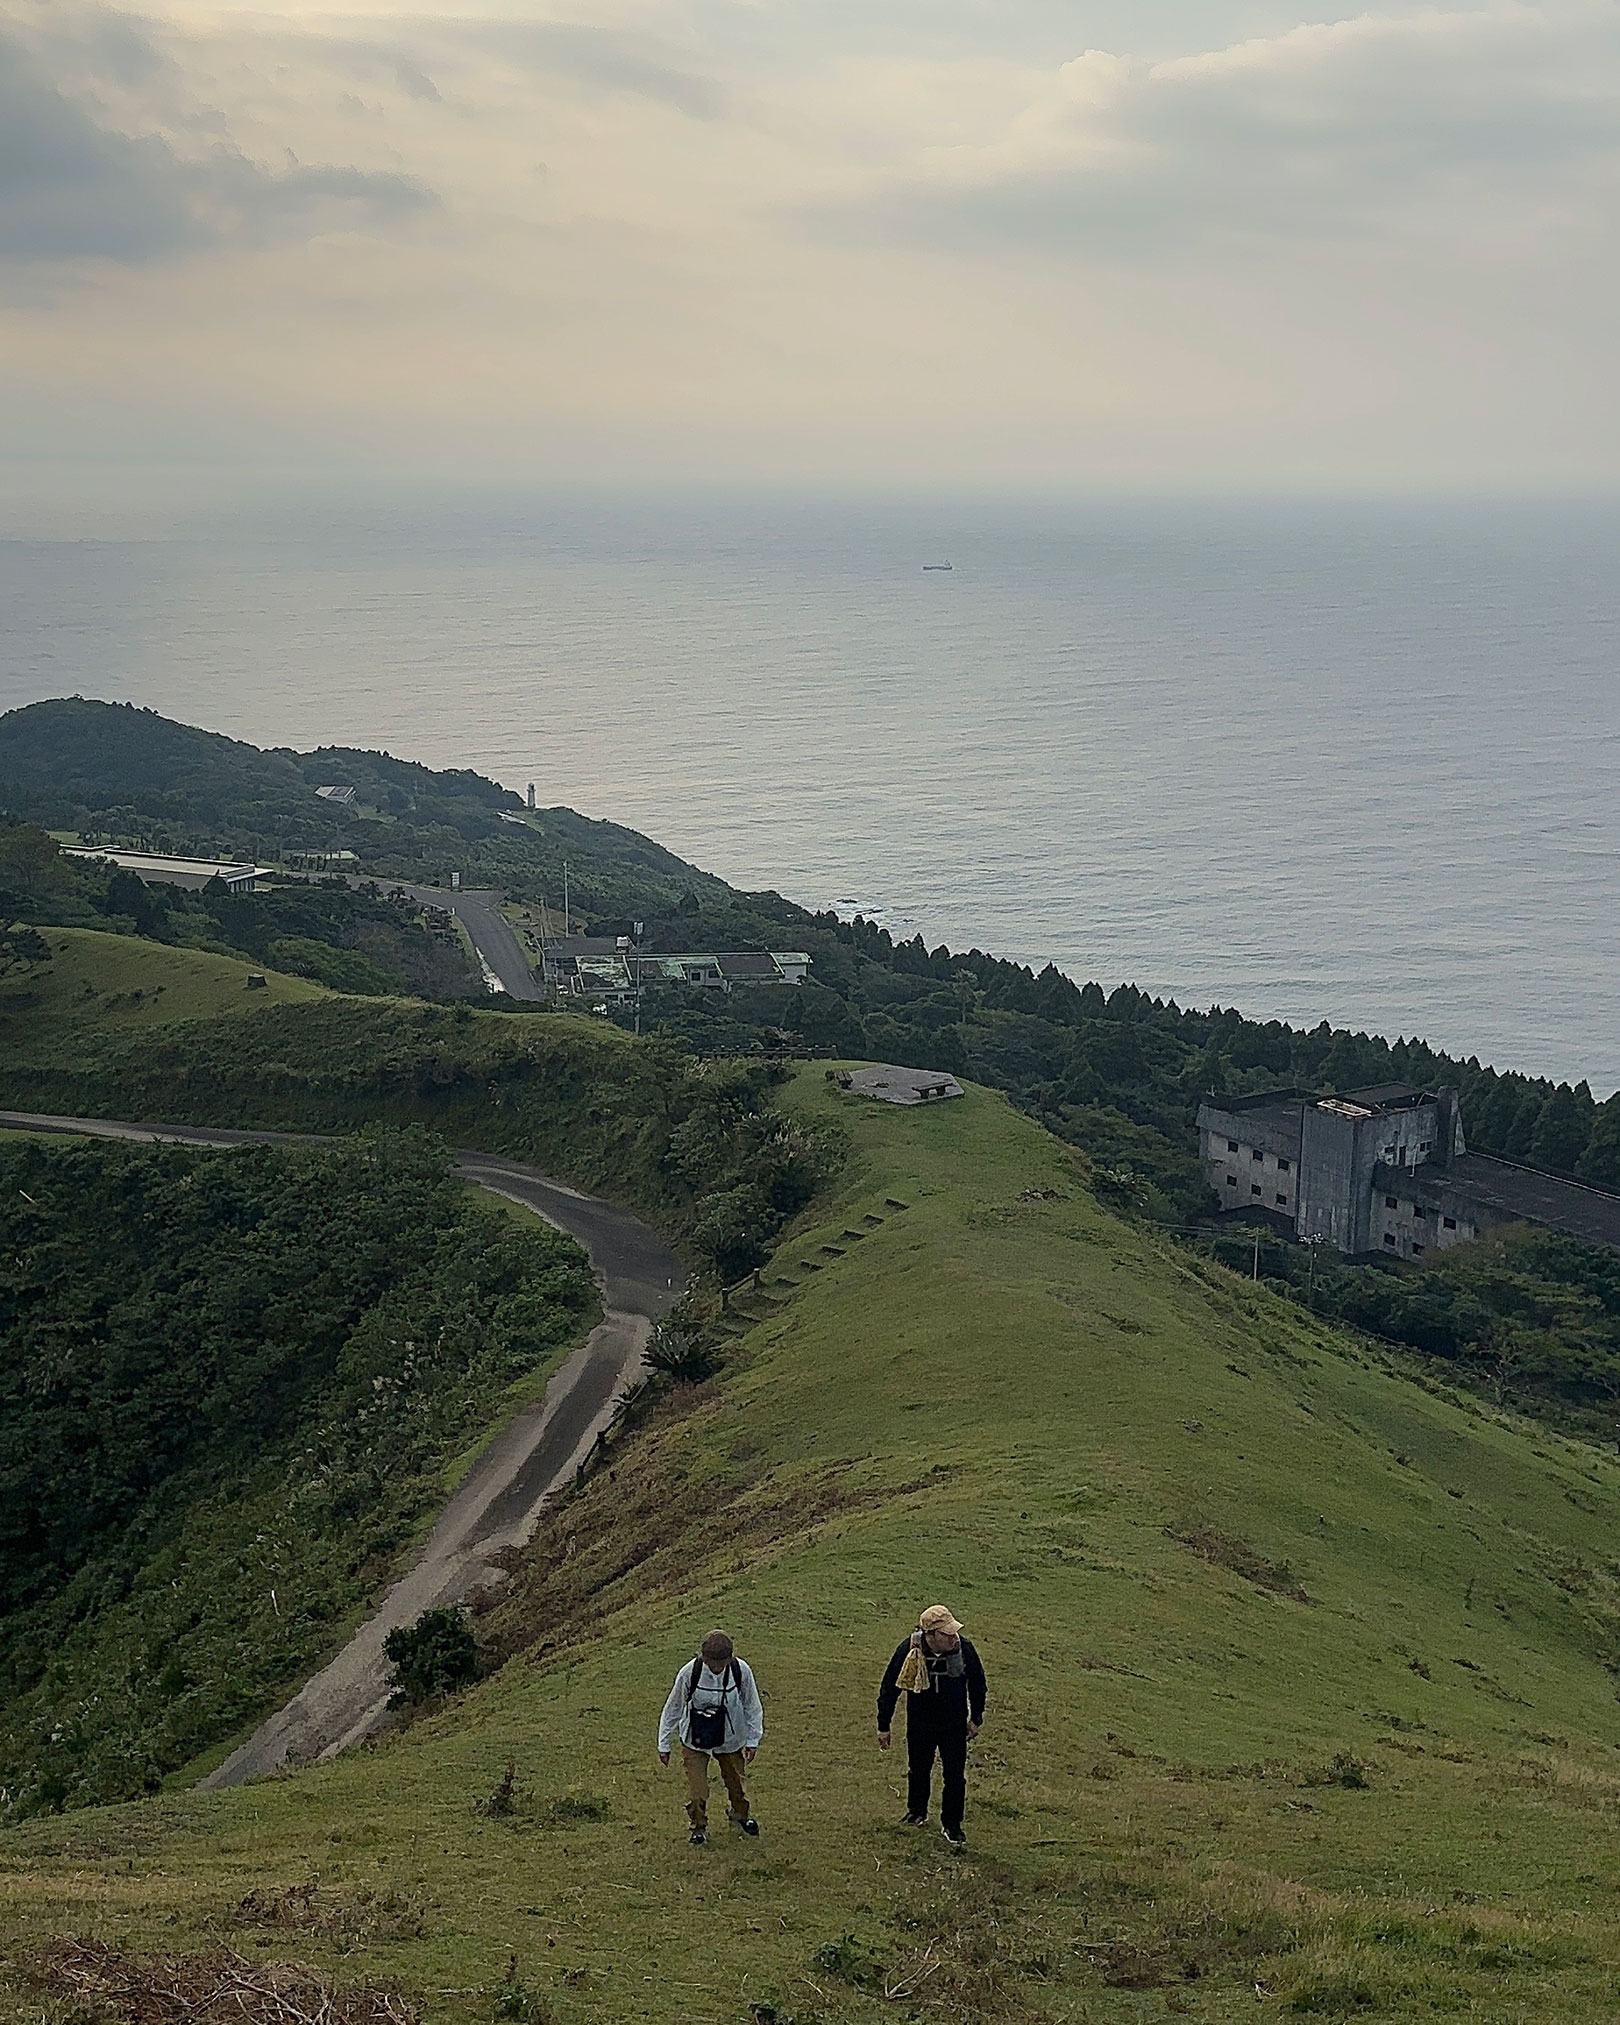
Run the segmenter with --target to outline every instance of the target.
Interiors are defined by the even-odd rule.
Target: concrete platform
[[[912,1105],[939,1101],[965,1095],[960,1085],[949,1073],[892,1065],[879,1065],[853,1072],[842,1086],[852,1093],[902,1105]]]

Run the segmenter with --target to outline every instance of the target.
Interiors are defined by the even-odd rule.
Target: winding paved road
[[[589,1255],[603,1298],[604,1318],[551,1379],[543,1400],[519,1414],[485,1447],[441,1515],[417,1564],[392,1587],[379,1608],[333,1660],[203,1781],[204,1790],[222,1787],[293,1765],[330,1757],[376,1730],[387,1711],[387,1667],[381,1648],[388,1632],[430,1609],[459,1601],[492,1576],[489,1556],[530,1537],[548,1494],[568,1482],[611,1416],[613,1397],[637,1372],[653,1322],[673,1304],[686,1284],[682,1267],[659,1235],[629,1214],[514,1161],[464,1150],[454,1156],[458,1171],[487,1189],[525,1206],[577,1240]],[[99,1137],[222,1146],[307,1140],[308,1135],[142,1124],[0,1112],[0,1127]]]
[[[499,912],[502,895],[498,890],[472,889],[448,890],[380,878],[376,882],[385,894],[403,893],[419,905],[453,913],[464,925],[486,972],[507,995],[518,1001],[539,1002],[545,994],[535,977],[511,923]],[[352,883],[371,883],[357,878]]]
[[[359,889],[375,885],[386,897],[402,893],[418,906],[452,914],[460,920],[473,944],[492,992],[500,990],[516,1001],[536,1003],[545,997],[541,982],[537,980],[512,925],[499,910],[503,895],[499,889],[452,889],[414,884],[380,874],[340,874],[348,886]],[[282,873],[283,877],[302,878],[313,884],[331,874]]]

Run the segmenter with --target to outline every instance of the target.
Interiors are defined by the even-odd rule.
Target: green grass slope
[[[301,1954],[342,1982],[399,1981],[434,2019],[748,2019],[1271,2017],[1590,2019],[1616,2014],[1614,1815],[1620,1799],[1611,1546],[1620,1512],[1620,1463],[1421,1385],[1311,1317],[1118,1221],[1091,1202],[1070,1153],[986,1093],[924,1113],[860,1106],[804,1070],[795,1100],[856,1136],[838,1196],[785,1245],[740,1326],[726,1379],[673,1401],[545,1525],[479,1635],[513,1657],[473,1695],[371,1751],[284,1781],[23,1826],[0,1840],[11,2017],[39,2017],[21,1965],[49,1935],[77,1931],[171,1952],[227,1942],[253,1957]],[[986,1657],[992,1700],[970,1775],[970,1854],[898,1827],[904,1761],[872,1746],[876,1674],[919,1603],[952,1601]],[[715,1619],[732,1627],[766,1691],[767,1740],[753,1779],[762,1841],[686,1848],[676,1774],[659,1774],[651,1743],[667,1679]],[[503,1819],[477,1808],[510,1761],[519,1804]]]
[[[855,1142],[835,1198],[785,1244],[744,1316],[721,1384],[676,1397],[544,1525],[480,1637],[514,1656],[465,1701],[335,1765],[216,1797],[189,1795],[17,1829],[0,1840],[10,2017],[39,2018],[22,1966],[49,1934],[89,1932],[138,1948],[304,1956],[342,1982],[398,1982],[437,2020],[665,2021],[1337,2017],[1583,2020],[1617,2014],[1613,1825],[1620,1798],[1612,1541],[1620,1514],[1620,1462],[1418,1384],[1344,1335],[1098,1209],[1070,1153],[986,1092],[924,1112],[861,1105],[804,1071],[793,1094],[811,1120],[836,1112]],[[985,1655],[992,1701],[970,1774],[968,1855],[899,1826],[904,1758],[875,1752],[871,1703],[881,1663],[922,1602],[952,1602]],[[766,1692],[767,1741],[752,1782],[763,1838],[687,1848],[677,1776],[656,1767],[653,1727],[669,1679],[711,1621],[731,1626]],[[478,1810],[510,1761],[518,1805],[503,1819]]]
[[[50,962],[0,981],[0,1106],[31,1113],[344,1134],[380,1122],[427,1125],[453,1144],[509,1153],[662,1219],[728,1280],[767,1256],[762,1242],[807,1201],[840,1152],[778,1115],[772,1098],[780,1073],[766,1064],[701,1066],[659,1042],[640,1043],[599,1019],[497,1012],[390,997],[347,997],[289,977],[249,991],[248,965],[138,940],[50,930]]]
[[[269,1005],[303,1004],[331,996],[324,987],[305,979],[268,971],[236,959],[91,930],[52,928],[43,931],[51,952],[51,962],[0,977],[0,1059],[17,1059],[47,1037],[53,1047],[72,1053],[99,1040],[175,1022],[253,1013]],[[265,976],[263,988],[247,986],[250,973]]]

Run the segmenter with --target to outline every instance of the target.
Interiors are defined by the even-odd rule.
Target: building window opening
[[[1239,1149],[1239,1142],[1229,1139],[1227,1142],[1227,1151],[1236,1153]]]
[[[1226,1177],[1226,1185],[1235,1188],[1237,1184],[1237,1176],[1228,1174]]]
[[[1290,1171],[1290,1161],[1287,1157],[1279,1156],[1277,1160],[1278,1172],[1286,1172]]]
[[[1389,1248],[1394,1248],[1396,1244],[1396,1239],[1394,1233],[1385,1233],[1383,1241],[1385,1246]]]
[[[1384,1199],[1386,1209],[1394,1210],[1398,1208],[1398,1199],[1394,1196],[1386,1195]]]
[[[1413,1256],[1419,1256],[1423,1254],[1425,1248],[1423,1243],[1414,1241],[1411,1248]]]
[[[1450,1230],[1455,1230],[1457,1226],[1456,1218],[1447,1217],[1443,1219],[1443,1228]]]
[[[1276,1204],[1280,1207],[1286,1208],[1288,1203],[1288,1194],[1279,1192],[1275,1198]]]
[[[1255,1183],[1251,1185],[1251,1195],[1258,1197],[1263,1193],[1262,1188],[1260,1183]]]
[[[1255,1162],[1263,1164],[1264,1154],[1261,1149],[1256,1148],[1251,1151],[1251,1159]]]

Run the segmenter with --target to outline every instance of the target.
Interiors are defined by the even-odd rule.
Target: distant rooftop
[[[1364,1115],[1381,1115],[1393,1111],[1411,1109],[1426,1101],[1432,1101],[1432,1093],[1426,1093],[1411,1086],[1396,1083],[1375,1086],[1339,1093],[1333,1097],[1319,1100],[1326,1108],[1351,1109]]]
[[[1211,1095],[1204,1100],[1211,1108],[1240,1115],[1261,1111],[1273,1106],[1296,1108],[1306,1101],[1306,1093],[1295,1088],[1239,1096]]]
[[[1580,1183],[1564,1180],[1485,1155],[1469,1154],[1458,1157],[1445,1180],[1502,1215],[1553,1226],[1588,1241],[1620,1247],[1620,1198]]]
[[[263,870],[251,863],[199,859],[110,848],[66,847],[65,854],[79,859],[108,861],[150,883],[173,884],[188,887],[202,887],[217,877],[230,888],[251,887]]]

